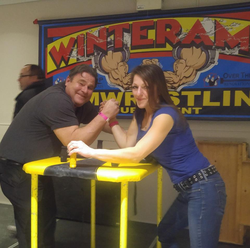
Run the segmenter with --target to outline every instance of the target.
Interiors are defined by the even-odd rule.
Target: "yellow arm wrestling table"
[[[157,224],[160,222],[162,214],[162,169],[160,165],[153,164],[145,162],[135,163],[127,163],[113,164],[94,159],[77,159],[77,168],[70,168],[69,163],[69,157],[67,162],[61,162],[61,157],[53,157],[35,161],[24,164],[23,169],[26,173],[31,174],[31,248],[37,248],[38,242],[37,234],[38,228],[38,175],[44,176],[67,177],[74,177],[91,180],[91,244],[91,248],[95,248],[95,204],[96,188],[95,181],[120,182],[121,186],[120,222],[120,248],[127,248],[127,222],[128,218],[127,214],[128,210],[128,182],[136,182],[141,180],[155,171],[158,170],[157,198]],[[161,247],[160,243],[157,240],[157,248]]]

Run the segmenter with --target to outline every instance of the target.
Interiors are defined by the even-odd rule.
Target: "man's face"
[[[18,79],[21,91],[22,90],[23,90],[34,82],[34,75],[33,77],[30,73],[30,66],[26,66],[21,69],[20,74]]]
[[[66,87],[65,92],[69,95],[75,106],[75,107],[79,107],[83,105],[89,101],[92,95],[93,91],[95,87],[95,78],[90,74],[86,72],[82,72],[84,73],[79,73],[74,76],[72,80],[68,77],[67,76],[66,83],[65,82]]]

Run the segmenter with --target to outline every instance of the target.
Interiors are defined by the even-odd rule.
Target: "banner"
[[[92,96],[91,101],[97,108],[102,101],[112,98],[117,99],[120,103],[120,110],[119,117],[130,118],[135,110],[135,102],[131,90],[130,74],[132,69],[139,64],[152,63],[157,64],[163,69],[167,85],[174,103],[188,119],[235,120],[250,120],[250,48],[249,44],[250,30],[250,4],[238,4],[230,5],[173,11],[142,12],[131,14],[59,20],[38,21],[40,37],[40,64],[45,71],[47,82],[54,84],[65,80],[71,68],[78,64],[85,63],[97,68],[99,82]]]

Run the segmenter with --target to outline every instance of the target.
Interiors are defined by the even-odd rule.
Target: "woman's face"
[[[135,75],[133,79],[132,88],[132,92],[136,101],[138,107],[142,109],[145,108],[149,108],[148,90],[148,85],[146,85],[142,79],[137,75]]]

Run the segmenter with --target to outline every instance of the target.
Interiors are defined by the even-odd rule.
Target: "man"
[[[44,72],[40,66],[32,64],[26,64],[21,70],[18,78],[20,89],[22,90],[15,99],[16,102],[13,117],[14,118],[24,105],[33,97],[41,92],[46,89],[46,86],[44,81],[45,77],[45,76]],[[9,231],[11,231],[15,236],[16,234],[16,227],[11,225],[8,225],[7,227]]]
[[[19,243],[19,248],[30,248],[30,175],[26,174],[22,169],[23,164],[31,161],[59,155],[62,145],[66,146],[71,140],[82,140],[90,145],[97,137],[102,130],[111,132],[107,121],[115,117],[119,110],[118,102],[112,99],[107,101],[100,114],[89,101],[94,89],[97,84],[97,75],[96,71],[87,65],[80,65],[73,68],[70,72],[65,82],[51,87],[31,99],[22,109],[14,119],[4,136],[0,145],[0,160],[3,170],[1,177],[1,185],[3,192],[13,205],[17,231],[17,236]],[[39,177],[39,193],[38,197],[39,203],[39,231],[38,235],[39,247],[46,248],[54,248],[55,217],[56,211],[54,193],[52,181],[51,177]],[[80,122],[87,125],[79,127]]]
[[[24,105],[26,103],[33,97],[41,92],[46,89],[46,86],[44,81],[45,77],[44,73],[40,66],[32,64],[27,64],[21,69],[20,74],[18,80],[20,85],[20,89],[23,91],[15,98],[16,102],[13,118],[14,118]]]

